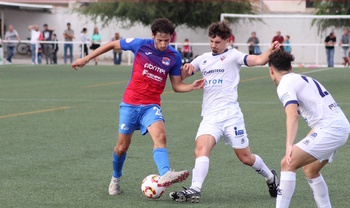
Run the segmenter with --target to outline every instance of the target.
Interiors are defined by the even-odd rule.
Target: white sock
[[[207,175],[209,168],[209,158],[206,156],[202,156],[195,159],[195,166],[192,172],[192,184],[190,188],[191,188],[199,192],[200,192],[202,185]]]
[[[286,171],[282,171],[280,177],[280,189],[277,195],[276,204],[276,208],[288,208],[295,189],[296,179],[296,173],[294,172]]]
[[[260,157],[260,156],[254,154],[255,158],[255,162],[254,162],[253,166],[251,166],[257,173],[265,177],[266,179],[269,183],[273,182],[274,176],[272,173],[261,158]]]
[[[316,202],[318,208],[330,208],[331,206],[330,200],[329,197],[328,188],[324,180],[321,174],[319,177],[312,179],[307,179],[310,186],[313,192],[314,199]]]

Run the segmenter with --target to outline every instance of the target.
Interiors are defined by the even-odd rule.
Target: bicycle
[[[19,44],[18,42],[16,49],[18,54],[23,55],[31,55],[31,47],[29,43],[21,42]],[[30,38],[26,38],[29,40],[30,40]]]

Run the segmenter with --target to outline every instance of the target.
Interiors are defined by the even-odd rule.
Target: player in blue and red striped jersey
[[[117,144],[114,149],[113,156],[113,175],[110,183],[109,190],[109,195],[118,195],[120,192],[120,181],[122,174],[122,168],[126,158],[126,153],[130,145],[134,130],[140,130],[143,135],[149,132],[154,143],[153,157],[158,168],[162,186],[167,187],[175,183],[180,182],[188,178],[189,174],[187,170],[177,172],[170,170],[169,165],[168,153],[166,147],[166,136],[164,122],[160,105],[160,97],[165,87],[167,76],[169,76],[174,92],[188,92],[194,90],[202,89],[205,83],[204,79],[197,80],[190,84],[183,83],[181,79],[181,54],[169,45],[170,40],[175,28],[171,21],[165,18],[160,18],[153,21],[151,26],[152,34],[152,39],[146,39],[130,38],[113,41],[100,47],[86,57],[76,60],[72,65],[73,68],[82,67],[90,60],[99,55],[113,49],[131,50],[135,56],[131,78],[125,91],[123,99],[120,105],[119,118],[119,132]]]

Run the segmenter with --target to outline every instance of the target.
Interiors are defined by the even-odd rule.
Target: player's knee
[[[117,156],[121,156],[127,152],[128,148],[128,146],[122,143],[123,144],[117,144],[119,145],[115,146],[114,151]]]
[[[315,170],[307,166],[304,166],[303,169],[304,173],[306,178],[310,179],[318,177],[320,174],[321,173],[317,170]]]
[[[239,159],[244,165],[253,166],[254,163],[252,158],[249,156],[242,156],[244,157],[239,157]]]

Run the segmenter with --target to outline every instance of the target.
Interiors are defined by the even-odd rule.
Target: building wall
[[[120,23],[115,21],[103,28],[100,22],[96,24],[86,17],[71,12],[71,10],[64,7],[57,7],[50,13],[42,13],[19,10],[9,9],[5,9],[5,25],[12,24],[19,34],[22,40],[24,40],[31,35],[28,30],[28,25],[33,24],[38,24],[41,30],[43,29],[43,24],[47,23],[50,28],[54,28],[59,40],[63,40],[63,32],[66,28],[66,23],[70,22],[75,33],[76,41],[80,41],[80,33],[83,27],[88,28],[88,36],[91,36],[94,26],[99,27],[103,42],[108,42],[113,37],[115,32],[119,32],[122,37],[128,37],[151,38],[151,31],[149,26],[145,27],[141,25],[136,25],[131,28],[122,28]],[[311,19],[264,19],[263,22],[251,22],[247,20],[241,20],[239,25],[232,25],[232,29],[235,36],[237,45],[240,50],[247,53],[249,48],[245,44],[252,31],[255,31],[261,43],[271,44],[270,43],[277,30],[281,31],[283,36],[290,35],[292,44],[323,44],[324,37],[329,34],[331,30],[324,31],[320,34],[317,34],[317,27],[311,27]],[[198,44],[193,46],[194,55],[198,55],[204,52],[210,51],[208,38],[206,29],[198,29],[194,30],[183,27],[176,28],[178,36],[177,40],[180,45],[186,37],[193,43]],[[323,46],[319,46],[317,50],[315,46],[292,46],[292,51],[296,58],[295,63],[314,64],[317,58],[320,66],[326,64],[325,50]],[[342,62],[341,53],[341,49],[336,47],[335,61],[339,64]],[[77,43],[74,47],[74,59],[80,55],[80,50]],[[100,57],[111,60],[113,55],[112,52],[108,52]],[[334,30],[339,43],[340,38],[343,33],[343,30]],[[58,53],[58,57],[63,57],[63,45],[60,45],[60,49]],[[129,53],[123,52],[123,58],[125,61],[128,57]],[[262,44],[261,49],[265,50],[269,47]]]

